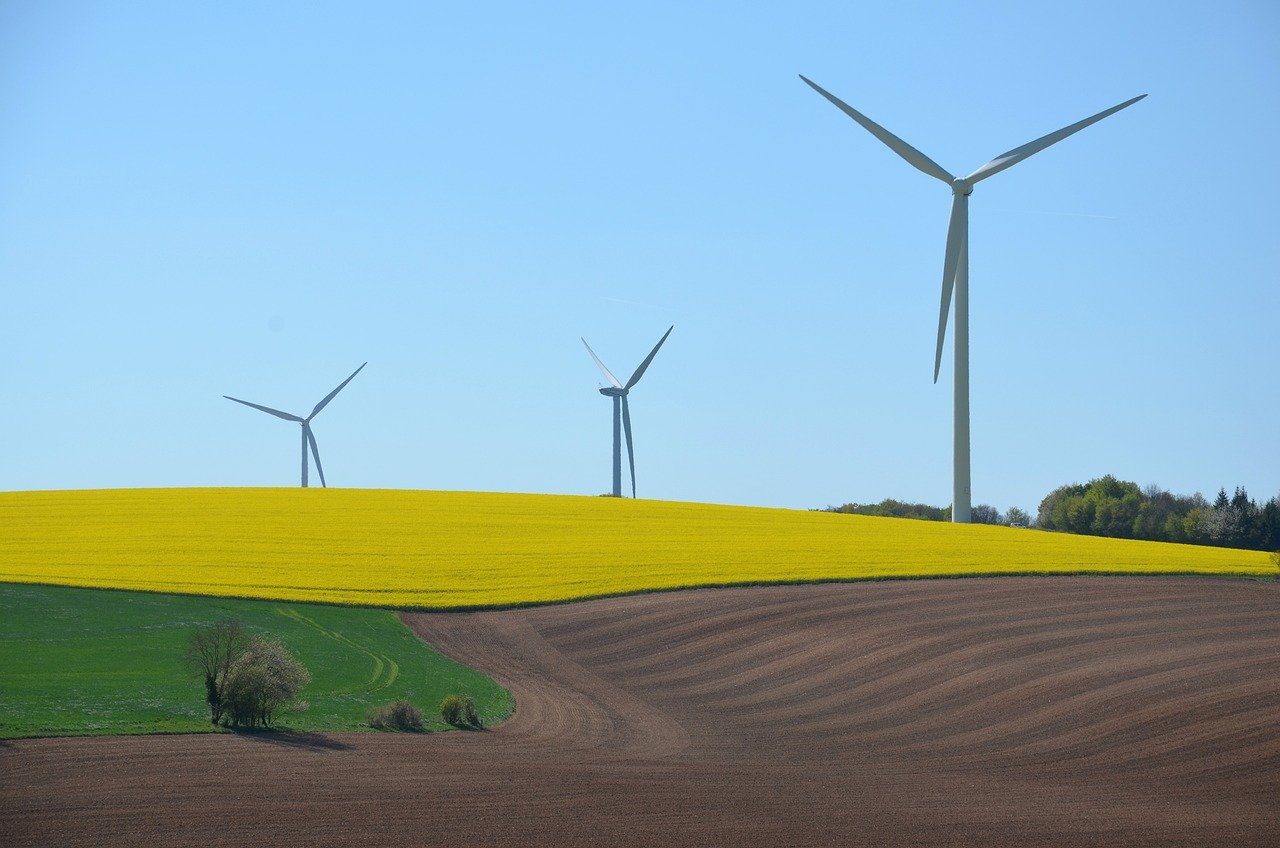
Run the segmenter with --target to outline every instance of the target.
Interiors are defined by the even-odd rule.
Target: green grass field
[[[193,626],[230,616],[239,617],[251,630],[278,637],[310,671],[313,679],[302,694],[310,706],[306,712],[284,715],[279,726],[296,730],[364,730],[367,708],[405,697],[422,708],[431,729],[446,729],[435,709],[447,693],[471,694],[487,724],[503,720],[515,708],[510,693],[486,676],[437,653],[414,636],[394,615],[386,610],[26,585],[0,585],[0,738],[212,731],[202,682],[189,674],[179,660]]]

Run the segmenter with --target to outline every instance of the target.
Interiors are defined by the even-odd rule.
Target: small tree
[[[971,512],[971,519],[972,523],[981,524],[1002,524],[1004,520],[1000,513],[995,507],[984,504],[980,504],[972,507]]]
[[[311,679],[310,674],[278,640],[253,639],[231,667],[226,678],[223,695],[224,703],[232,724],[238,726],[270,726],[281,711],[306,709],[306,704],[297,700],[301,690]]]
[[[225,708],[225,683],[232,667],[248,647],[250,639],[243,625],[238,619],[226,618],[212,624],[197,627],[192,634],[182,660],[194,673],[203,678],[206,688],[206,698],[211,711],[211,723],[216,725],[221,721]]]
[[[1006,522],[1011,526],[1029,527],[1031,524],[1031,518],[1028,513],[1015,506],[1016,507],[1010,507],[1006,514]]]

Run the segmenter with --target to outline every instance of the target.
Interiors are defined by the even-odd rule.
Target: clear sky
[[[1052,487],[1109,473],[1185,493],[1244,485],[1259,499],[1280,492],[1280,153],[1280,5],[1272,1],[1031,3],[116,3],[11,0],[0,8],[0,489],[297,485],[298,427],[224,400],[224,393],[303,414],[364,360],[370,364],[314,422],[330,485],[597,494],[610,488],[611,407],[579,335],[625,380],[670,323],[676,329],[631,397],[641,497],[799,507],[896,498],[948,504],[951,490],[950,338],[939,384],[931,374],[950,190],[909,166],[798,80],[802,72],[959,175],[1034,138],[1144,92],[1150,97],[977,186],[971,205],[973,502],[1033,510]]]

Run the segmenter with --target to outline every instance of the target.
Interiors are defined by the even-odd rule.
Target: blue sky
[[[971,203],[973,502],[1034,509],[1051,487],[1108,473],[1186,493],[1242,485],[1264,499],[1280,491],[1279,244],[1280,7],[1273,3],[542,4],[90,3],[49,1],[0,4],[0,373],[0,489],[297,484],[297,427],[223,400],[223,393],[303,413],[364,360],[371,364],[314,422],[330,485],[596,494],[609,489],[610,405],[578,336],[585,336],[614,372],[629,374],[670,323],[677,329],[631,396],[641,497],[805,508],[894,497],[943,504],[950,502],[951,382],[930,380],[949,190],[909,166],[800,82],[802,72],[957,173],[968,173],[997,154],[1143,92],[1149,98],[978,186]]]

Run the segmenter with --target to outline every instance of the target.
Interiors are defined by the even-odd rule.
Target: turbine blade
[[[307,421],[313,418],[366,366],[367,362],[363,364],[315,406]]]
[[[314,459],[317,471],[322,483],[322,487],[327,487],[324,474],[319,456],[317,442],[311,429],[308,425],[304,425],[307,439],[310,445],[312,455]]]
[[[262,411],[285,420],[297,422],[302,422],[303,419],[295,415],[268,407],[229,396],[223,397],[236,402]]]
[[[636,489],[634,459],[632,433],[629,411],[628,399],[626,395],[622,395],[622,413],[628,456],[633,493],[633,500],[636,495]]]
[[[1042,150],[1099,121],[1139,101],[1148,95],[1143,94],[1110,108],[1090,117],[1002,154],[975,171],[966,178],[970,183],[975,183],[1016,164]]]
[[[582,338],[583,343],[596,364],[610,384],[616,388],[622,388],[621,384],[613,374],[608,369],[585,341],[585,338]]]
[[[623,388],[628,389],[632,388],[640,379],[660,348],[675,327],[672,324],[650,353],[635,371]]]
[[[803,81],[858,123],[910,164],[925,173],[949,184],[955,180],[953,176],[932,160],[916,149],[857,111],[804,76],[799,75]]]
[[[945,255],[935,362],[934,383],[938,380],[951,298],[961,251],[967,244],[967,195],[954,194],[947,239]]]

